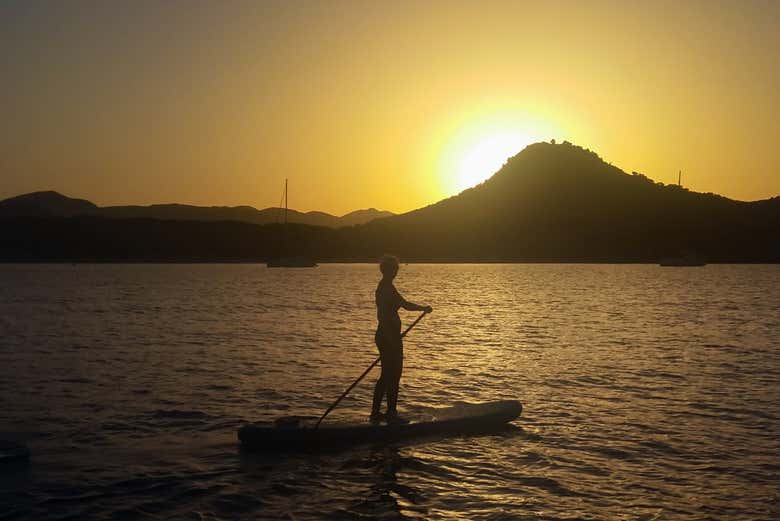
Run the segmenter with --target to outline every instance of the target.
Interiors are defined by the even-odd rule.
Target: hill
[[[368,248],[381,249],[370,238],[380,238],[385,249],[397,252],[405,258],[428,259],[526,261],[654,262],[659,258],[693,252],[711,261],[739,261],[780,260],[780,249],[775,238],[780,232],[780,198],[747,203],[731,200],[718,195],[697,193],[678,186],[657,183],[638,173],[628,174],[604,161],[593,152],[566,142],[561,144],[537,143],[529,146],[511,159],[489,180],[456,196],[405,214],[367,224],[360,231]]]
[[[17,196],[0,201],[0,217],[26,217],[30,216],[41,217],[66,217],[93,213],[98,210],[97,206],[86,200],[66,197],[54,191],[41,191]]]
[[[780,262],[780,197],[754,202],[740,202],[713,194],[695,193],[679,186],[659,184],[636,172],[629,174],[609,164],[590,151],[565,142],[561,144],[536,143],[510,159],[491,179],[458,195],[405,214],[378,219],[360,225],[336,228],[292,224],[288,227],[208,220],[110,219],[98,216],[54,218],[48,214],[34,218],[17,217],[0,222],[5,239],[0,248],[0,258],[7,260],[93,260],[262,261],[272,257],[303,255],[326,261],[373,261],[385,252],[397,253],[404,261],[483,262],[656,262],[660,259],[693,252],[707,262]],[[175,215],[197,216],[199,211],[187,214],[177,206]],[[242,206],[229,210],[240,214]]]
[[[81,215],[99,216],[114,219],[147,219],[214,222],[219,221],[235,221],[256,224],[269,224],[283,221],[284,208],[268,208],[259,210],[249,206],[223,207],[207,207],[178,204],[160,204],[145,206],[114,206],[100,207],[86,200],[70,198],[53,191],[26,194],[0,201],[0,217],[69,217]],[[390,212],[377,210],[373,208],[352,212],[340,217],[323,212],[314,211],[304,213],[288,209],[287,221],[293,223],[331,227],[352,226],[365,223],[374,219],[395,215]]]

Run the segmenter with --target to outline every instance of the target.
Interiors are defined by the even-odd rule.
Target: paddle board
[[[410,423],[394,425],[363,423],[322,423],[317,430],[313,428],[317,418],[303,418],[289,417],[274,424],[249,424],[239,428],[238,437],[243,447],[252,450],[315,449],[330,446],[349,444],[391,441],[429,435],[438,435],[442,436],[495,431],[507,423],[519,417],[522,411],[522,404],[514,399],[475,404],[465,403],[451,407],[431,410],[411,417]]]

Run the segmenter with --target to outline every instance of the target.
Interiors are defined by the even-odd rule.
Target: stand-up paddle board
[[[338,424],[322,424],[315,430],[316,418],[301,418],[291,417],[273,424],[251,424],[241,427],[238,432],[238,437],[244,448],[254,450],[303,449],[315,449],[323,447],[348,444],[391,441],[429,435],[437,435],[442,436],[495,431],[521,415],[522,404],[514,399],[476,404],[463,404],[452,407],[432,410],[426,413],[412,417],[408,424],[374,424],[368,423]]]

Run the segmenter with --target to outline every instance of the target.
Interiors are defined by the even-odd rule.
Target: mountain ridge
[[[373,261],[384,253],[393,253],[410,262],[651,262],[692,253],[707,262],[780,262],[780,196],[753,202],[736,201],[716,194],[692,192],[681,186],[658,183],[637,172],[628,173],[608,163],[589,150],[567,143],[536,143],[509,159],[492,178],[459,194],[415,210],[348,227],[329,228],[293,223],[286,227],[273,224],[261,226],[240,222],[209,222],[144,219],[108,219],[101,216],[20,218],[0,223],[9,239],[0,246],[0,260],[49,260],[204,261],[262,261],[278,257],[303,256],[323,261]]]
[[[100,207],[87,200],[71,198],[55,191],[39,191],[12,197],[0,201],[0,217],[73,217],[79,215],[88,215],[119,219],[135,219],[139,218],[169,220],[220,221],[235,221],[261,225],[282,222],[284,209],[273,207],[258,209],[247,205],[233,206],[202,206],[174,203],[169,203],[146,205],[121,205]],[[368,208],[353,211],[340,216],[318,211],[300,212],[288,208],[287,221],[293,223],[331,227],[352,226],[366,223],[374,219],[396,215],[391,212]]]
[[[523,260],[585,259],[629,261],[674,255],[691,250],[717,256],[717,243],[724,235],[753,234],[768,242],[770,230],[780,233],[780,197],[751,202],[736,201],[716,194],[693,192],[683,187],[655,182],[638,172],[629,174],[606,162],[594,152],[567,142],[557,144],[543,142],[530,145],[507,161],[499,171],[486,181],[457,195],[413,211],[367,224],[367,228],[388,237],[390,250],[414,257],[430,253],[449,258],[480,258],[473,244],[481,243],[488,258]],[[755,254],[761,247],[753,243],[750,248]],[[745,247],[746,238],[736,241]]]

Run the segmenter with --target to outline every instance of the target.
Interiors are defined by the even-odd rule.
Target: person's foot
[[[378,424],[387,419],[387,415],[383,413],[379,412],[372,412],[369,418],[370,423],[374,424]]]
[[[408,424],[409,420],[400,416],[396,412],[392,413],[387,413],[386,418],[388,425],[395,425]]]

